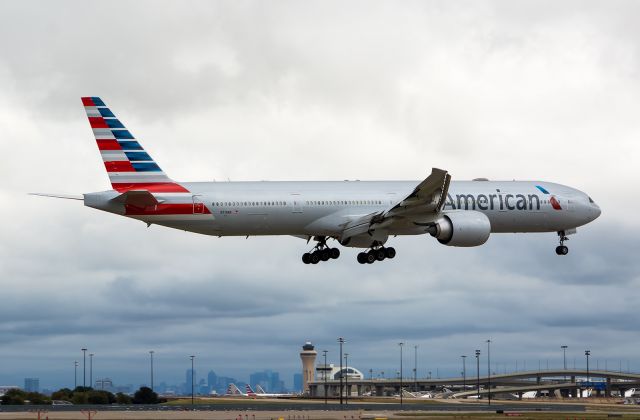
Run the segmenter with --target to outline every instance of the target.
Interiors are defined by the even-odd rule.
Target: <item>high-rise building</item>
[[[186,378],[184,392],[185,395],[190,395],[192,392],[192,388],[195,394],[196,391],[197,393],[197,386],[195,378],[196,376],[196,370],[188,369],[186,371]]]
[[[207,377],[208,392],[212,392],[211,391],[216,389],[217,385],[218,378],[216,374],[212,369],[208,374]]]
[[[39,378],[25,378],[24,381],[24,390],[27,392],[39,392]]]
[[[303,349],[300,353],[300,357],[302,361],[302,368],[303,382],[302,393],[308,393],[309,389],[308,387],[308,383],[314,380],[315,375],[315,361],[318,353],[314,349],[314,347],[310,341],[307,341],[302,348]]]
[[[300,373],[295,373],[293,376],[293,391],[296,392],[302,392],[303,375]]]

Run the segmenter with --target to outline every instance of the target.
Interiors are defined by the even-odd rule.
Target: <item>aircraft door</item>
[[[201,196],[197,195],[193,195],[192,197],[193,203],[193,214],[203,214],[204,212],[204,204],[201,199]]]
[[[292,204],[292,213],[303,213],[303,204],[302,197],[300,194],[294,193],[295,194],[291,194]]]

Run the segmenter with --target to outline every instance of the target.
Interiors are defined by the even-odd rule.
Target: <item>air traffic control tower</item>
[[[303,393],[309,393],[309,382],[314,381],[315,373],[315,361],[317,356],[317,352],[315,351],[314,347],[310,341],[307,341],[303,346],[301,351],[300,356],[302,362],[303,386]]]

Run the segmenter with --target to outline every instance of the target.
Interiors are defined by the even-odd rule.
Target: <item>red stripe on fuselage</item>
[[[119,192],[125,192],[131,190],[146,190],[153,193],[190,193],[187,189],[180,185],[176,183],[170,182],[159,182],[157,183],[112,183],[112,187]]]
[[[562,208],[559,203],[557,199],[556,198],[552,196],[550,199],[550,202],[552,206],[555,210],[562,210]]]
[[[81,99],[84,106],[89,106],[94,107],[96,106],[93,101],[91,97],[82,97]]]
[[[125,161],[110,161],[104,162],[107,172],[136,172],[129,160]]]
[[[105,139],[101,139],[103,140],[97,140],[96,139],[99,150],[120,150],[122,149],[120,145],[117,141],[118,140]]]
[[[176,203],[174,204],[159,204],[155,206],[151,206],[144,208],[140,208],[129,205],[124,206],[126,210],[125,215],[139,216],[148,215],[183,215],[194,214],[194,206],[193,203]],[[209,210],[205,206],[202,212],[196,214],[211,214]]]

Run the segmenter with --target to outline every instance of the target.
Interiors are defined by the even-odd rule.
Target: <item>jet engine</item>
[[[489,238],[491,231],[491,225],[487,216],[481,212],[473,211],[455,211],[444,213],[427,231],[441,243],[448,246],[467,247],[479,246],[485,243]]]

